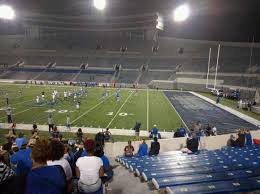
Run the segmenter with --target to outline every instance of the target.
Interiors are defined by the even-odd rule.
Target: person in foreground
[[[130,140],[129,139],[128,144],[129,145],[125,146],[124,151],[124,155],[128,157],[132,157],[134,152],[134,147],[132,145]]]
[[[199,148],[199,138],[197,137],[195,132],[193,132],[192,131],[191,136],[190,138],[187,138],[186,145],[187,143],[187,148],[185,148],[181,151],[184,153],[186,153],[190,154],[195,153],[199,151],[198,146]]]
[[[78,189],[80,192],[89,193],[95,192],[100,190],[100,193],[103,193],[101,177],[105,176],[104,175],[103,163],[102,160],[98,157],[94,156],[95,145],[95,141],[91,139],[87,139],[84,143],[84,145],[88,154],[87,156],[81,157],[77,160],[76,165],[76,175],[79,179],[78,184]]]
[[[160,143],[158,142],[158,138],[156,137],[154,137],[154,141],[152,143],[151,141],[151,146],[150,150],[149,155],[155,155],[155,156],[159,154],[160,148]]]
[[[8,188],[8,194],[66,194],[66,177],[62,167],[58,166],[47,166],[47,162],[49,155],[49,141],[42,139],[36,140],[36,142],[32,150],[31,158],[33,163],[32,168],[28,173],[16,176]]]
[[[143,139],[141,144],[139,146],[138,155],[140,156],[144,156],[148,154],[148,146],[145,141],[145,139]]]

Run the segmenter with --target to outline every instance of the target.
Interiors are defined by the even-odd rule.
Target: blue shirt
[[[20,175],[26,173],[30,170],[31,170],[32,166],[32,161],[30,156],[32,151],[31,147],[26,149],[22,149],[18,151],[18,152],[11,156],[10,161],[13,164],[17,164],[15,171],[17,175]]]
[[[80,158],[81,157],[83,157],[88,155],[86,150],[84,150],[81,154]]]
[[[185,137],[186,135],[186,129],[184,128],[179,128],[179,133],[181,137]]]
[[[110,163],[108,158],[104,155],[101,157],[100,157],[103,163],[103,166],[108,177],[111,178],[113,175],[113,171],[112,170],[108,170],[110,166]]]
[[[144,143],[140,144],[138,152],[139,157],[140,156],[144,156],[148,154],[148,145],[146,144],[142,144]]]
[[[151,132],[151,134],[156,135],[158,134],[158,129],[155,127],[154,127]]]
[[[66,178],[65,180],[65,175],[59,167],[55,166],[46,166],[44,167],[36,168],[31,170],[28,174],[27,176],[26,187],[26,194],[63,194],[65,190],[65,184]]]
[[[16,138],[15,142],[18,148],[21,149],[22,145],[26,144],[27,142],[26,138],[22,137],[23,138]]]
[[[246,145],[249,146],[253,144],[252,137],[253,136],[249,133],[246,133],[245,135],[246,141]]]

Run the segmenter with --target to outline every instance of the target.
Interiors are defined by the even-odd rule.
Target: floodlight
[[[11,20],[15,18],[15,13],[12,7],[11,7],[7,5],[0,5],[0,19],[2,19]]]
[[[94,0],[94,7],[99,10],[103,10],[106,6],[106,0]]]
[[[181,5],[174,10],[173,15],[174,21],[179,22],[185,21],[189,16],[190,14],[190,9],[189,5],[185,4]]]

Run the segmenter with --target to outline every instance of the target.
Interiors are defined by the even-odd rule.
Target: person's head
[[[54,126],[53,131],[58,131],[57,126]]]
[[[109,128],[106,128],[106,131],[109,131]]]
[[[12,128],[15,128],[16,127],[16,123],[13,123],[12,126]]]
[[[156,137],[154,137],[154,142],[158,142],[158,138]]]
[[[80,127],[78,130],[79,133],[82,133],[82,129]]]
[[[146,144],[145,139],[142,139],[142,144]]]
[[[52,114],[49,113],[48,116],[50,118],[52,118]]]
[[[33,163],[43,164],[47,164],[46,163],[49,157],[50,153],[49,141],[45,139],[40,139],[38,140],[37,140],[32,150],[31,158],[32,158]]]
[[[250,129],[246,129],[246,133],[250,133]]]
[[[129,139],[128,144],[130,147],[131,145],[131,141]]]
[[[192,132],[191,135],[192,138],[196,138],[196,133],[194,132]]]
[[[86,139],[84,143],[84,147],[87,152],[91,154],[94,154],[95,146],[95,141],[92,139]]]
[[[230,139],[235,139],[235,136],[231,134],[230,137]]]
[[[33,129],[36,130],[37,128],[37,126],[35,122],[33,125]]]
[[[61,142],[57,140],[51,140],[49,144],[50,152],[49,159],[53,161],[55,160],[59,160],[63,157],[65,149],[64,144]]]
[[[20,132],[19,131],[18,138],[23,138],[24,137],[24,133]]]

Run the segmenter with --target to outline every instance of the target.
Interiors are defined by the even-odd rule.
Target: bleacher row
[[[218,150],[210,151],[201,151],[201,153],[189,155],[176,151],[162,153],[157,156],[133,157],[118,157],[116,160],[136,174],[142,178],[142,180],[152,182],[156,189],[164,190],[168,193],[173,194],[192,194],[229,193],[244,192],[260,190],[260,145],[254,145],[249,147],[239,148],[226,147]]]

